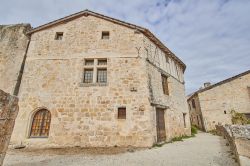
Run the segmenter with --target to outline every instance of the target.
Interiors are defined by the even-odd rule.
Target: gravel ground
[[[39,150],[10,150],[8,151],[5,159],[4,166],[69,166],[110,166],[136,166],[140,165],[147,166],[237,166],[234,160],[229,147],[223,138],[206,133],[199,133],[193,138],[186,139],[182,142],[177,142],[166,144],[161,147],[157,147],[149,149],[140,149],[133,152],[129,152],[125,149],[116,148],[106,149],[69,149]]]

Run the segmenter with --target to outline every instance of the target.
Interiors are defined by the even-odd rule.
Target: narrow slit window
[[[102,34],[102,39],[109,39],[110,36],[109,31],[103,31]]]
[[[86,83],[92,83],[93,81],[93,69],[85,69],[84,71],[84,75],[83,82]]]
[[[62,40],[63,36],[63,32],[56,32],[55,40]]]
[[[126,119],[126,107],[119,107],[118,110],[118,119]]]
[[[98,69],[97,72],[97,82],[100,83],[106,83],[107,81],[107,69]]]
[[[186,128],[186,113],[183,113],[183,116],[184,128]]]

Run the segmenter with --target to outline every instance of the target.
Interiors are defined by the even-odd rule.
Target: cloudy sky
[[[185,75],[187,94],[196,90],[205,82],[209,81],[214,83],[250,69],[250,0],[118,0],[30,0],[0,0],[0,24],[29,23],[34,27],[85,9],[91,10],[132,23],[148,28],[179,57],[186,63],[187,67]]]

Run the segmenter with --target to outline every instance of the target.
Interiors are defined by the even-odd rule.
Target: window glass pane
[[[91,60],[85,60],[85,65],[88,66],[94,65],[94,60],[93,59]]]
[[[107,69],[98,69],[97,72],[97,82],[100,83],[106,83],[107,81]]]
[[[84,72],[84,78],[83,82],[86,83],[92,83],[93,79],[93,69],[85,69]]]
[[[102,59],[98,60],[98,65],[107,65],[107,60],[105,59]]]

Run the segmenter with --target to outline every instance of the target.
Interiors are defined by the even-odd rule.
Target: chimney
[[[206,88],[212,85],[211,84],[210,82],[205,82],[204,84],[204,88]]]

